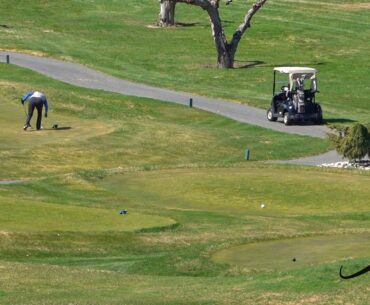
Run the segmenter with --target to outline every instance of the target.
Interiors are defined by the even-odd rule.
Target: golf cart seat
[[[306,89],[308,90],[304,90],[305,101],[306,100],[308,102],[312,102],[315,95],[315,91],[314,93],[311,89]]]
[[[273,97],[272,104],[273,107],[275,112],[277,111],[278,106],[286,100],[286,93],[284,92],[282,92],[278,94]]]

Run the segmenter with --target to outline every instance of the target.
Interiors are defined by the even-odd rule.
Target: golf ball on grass
[[[260,206],[261,208],[265,208],[265,204],[262,203]]]

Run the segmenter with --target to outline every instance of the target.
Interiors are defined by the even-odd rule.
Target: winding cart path
[[[194,96],[194,94],[169,90],[132,82],[108,75],[79,64],[43,57],[20,53],[12,52],[0,51],[0,57],[5,58],[6,54],[10,56],[10,63],[36,71],[57,80],[81,87],[96,89],[132,96],[143,97],[148,98],[185,105],[189,105],[189,99],[193,97],[193,107],[224,116],[240,122],[251,124],[281,132],[306,136],[324,138],[329,129],[323,125],[301,125],[285,126],[283,123],[267,121],[265,110],[245,105],[229,102],[225,100],[210,98],[202,96]],[[287,161],[285,162],[307,165],[315,165],[323,163],[337,162],[340,158],[334,151],[320,156]]]

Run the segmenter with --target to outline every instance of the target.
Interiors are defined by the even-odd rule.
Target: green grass
[[[369,192],[365,186],[370,183],[369,175],[360,175],[335,171],[315,170],[301,170],[289,169],[289,167],[278,167],[274,168],[261,166],[254,167],[250,166],[242,169],[212,169],[157,171],[146,173],[139,172],[131,175],[111,176],[99,181],[99,185],[117,195],[123,195],[135,202],[145,202],[143,198],[150,198],[151,204],[155,204],[160,208],[181,208],[193,210],[217,210],[221,213],[225,211],[237,214],[241,211],[255,213],[259,215],[272,215],[277,216],[321,214],[336,212],[341,213],[347,213],[352,211],[363,212],[368,211],[368,207],[364,204],[368,198]],[[268,207],[264,210],[260,209],[261,202]],[[119,187],[125,185],[124,190]]]
[[[156,227],[163,227],[175,224],[173,220],[164,218],[159,216],[139,214],[134,212],[123,215],[119,214],[119,210],[114,210],[82,207],[64,206],[51,204],[17,200],[16,204],[2,201],[1,208],[2,213],[0,219],[2,230],[16,232],[30,232],[57,231],[88,232],[101,232],[114,231],[118,232],[133,231],[137,231],[141,229]]]
[[[350,258],[368,257],[370,252],[369,234],[358,235],[350,234],[352,235],[330,236],[320,236],[300,238],[296,238],[284,240],[277,240],[259,243],[253,243],[224,250],[219,251],[213,255],[212,259],[216,262],[229,264],[253,270],[271,270],[285,271],[289,269],[300,269],[306,266],[316,266],[325,262],[337,261],[341,259]]]
[[[350,281],[341,281],[338,276],[339,267],[343,264],[346,275],[369,265],[370,254],[367,250],[370,231],[369,189],[370,177],[369,172],[264,164],[265,160],[296,158],[327,151],[330,147],[326,140],[283,134],[240,123],[188,107],[73,87],[11,65],[0,64],[0,179],[30,179],[28,183],[0,186],[0,304],[100,304],[161,305],[202,304],[247,305],[316,304],[323,305],[346,304],[369,305],[369,275]],[[178,5],[178,21],[196,22],[196,26],[152,30],[146,26],[154,23],[158,10],[157,1],[67,1],[0,3],[1,20],[0,41],[2,48],[20,50],[77,61],[115,75],[146,83],[245,102],[260,107],[268,106],[272,66],[286,64],[301,64],[317,67],[320,71],[320,88],[324,109],[333,123],[353,119],[368,122],[367,89],[368,9],[355,10],[356,0],[349,9],[344,1],[310,2],[272,1],[257,14],[248,37],[243,40],[237,55],[239,67],[257,59],[265,63],[250,69],[218,70],[210,66],[216,61],[205,12],[186,5]],[[51,110],[42,132],[23,132],[24,112],[18,98],[26,91],[42,87],[50,101]],[[240,22],[243,3],[236,2],[223,11],[227,34]],[[276,256],[285,249],[299,252],[296,267]],[[252,162],[244,162],[244,149],[251,149]],[[71,129],[53,130],[50,126],[57,124]],[[121,209],[128,209],[129,215],[117,215]],[[268,271],[255,267],[268,264]],[[308,251],[316,253],[311,263]]]
[[[269,293],[264,292],[264,287],[252,284],[250,280],[241,278],[226,278],[221,282],[216,283],[214,278],[201,278],[180,277],[175,280],[171,277],[159,277],[154,280],[144,276],[130,276],[119,274],[114,275],[116,280],[112,280],[112,273],[74,268],[49,267],[45,273],[45,266],[13,264],[4,264],[1,269],[13,272],[16,282],[22,284],[17,286],[12,282],[6,282],[3,287],[8,291],[1,299],[3,304],[9,304],[10,298],[18,304],[50,304],[53,299],[60,300],[59,304],[155,304],[203,304],[246,304],[246,300],[250,300],[255,304],[284,304],[289,302],[293,304],[300,302],[304,304],[340,304],[341,301],[351,303],[359,293],[364,298],[355,304],[366,304],[369,300],[368,295],[361,293],[367,289],[366,281],[359,279],[356,284],[349,282],[342,284],[338,282],[334,283],[334,279],[330,277],[324,278],[336,286],[332,292],[322,295],[304,291],[289,298],[287,296],[288,292],[278,292],[279,287],[287,289],[286,284],[289,279],[285,274],[280,274],[276,280],[272,280],[267,276],[258,278],[264,280],[271,289]],[[297,273],[295,275],[297,288],[303,283],[301,274]],[[308,279],[312,280],[316,277],[312,274]],[[1,273],[0,278],[4,279],[4,273]],[[135,284],[140,282],[140,288]],[[305,270],[309,274],[309,269]]]
[[[0,74],[0,86],[3,93],[0,98],[2,109],[0,116],[4,126],[0,131],[1,150],[0,179],[10,179],[62,174],[77,171],[97,169],[141,169],[183,167],[220,166],[231,166],[244,161],[244,152],[247,147],[251,150],[251,160],[285,159],[319,153],[330,148],[327,140],[287,135],[269,130],[236,122],[210,113],[177,105],[78,88],[54,81],[30,71],[3,64]],[[25,114],[19,98],[25,91],[35,87],[42,87],[47,94],[50,102],[50,114],[48,119],[43,119],[44,130],[40,132],[24,132],[22,128]],[[54,123],[71,129],[55,130],[51,128]],[[285,151],[284,147],[291,147],[290,151]],[[32,155],[38,156],[29,162]]]
[[[300,168],[288,166],[264,166],[255,164],[244,168],[188,169],[149,171],[115,174],[93,172],[69,176],[65,179],[55,178],[33,183],[0,187],[1,216],[0,229],[0,284],[2,288],[1,304],[61,304],[73,302],[81,304],[258,304],[306,301],[318,300],[314,304],[333,304],[337,301],[364,305],[368,300],[367,286],[370,278],[364,276],[355,281],[345,282],[338,279],[339,266],[344,264],[346,273],[354,272],[368,264],[369,253],[366,249],[369,236],[368,186],[370,175],[361,172]],[[152,215],[151,220],[159,223],[162,219],[167,225],[176,222],[175,226],[142,230],[138,228],[132,233],[116,221],[122,219],[115,213],[122,207],[127,208],[132,215]],[[288,250],[288,246],[297,254],[297,266],[293,268],[286,262],[278,256],[279,251]],[[214,255],[225,251],[231,255],[227,260],[214,260]],[[253,252],[246,250],[253,245],[270,248],[261,252],[257,249]],[[243,263],[235,263],[235,257],[239,259],[251,258],[247,266]],[[266,272],[255,267],[270,262],[266,269],[277,269]],[[144,222],[149,219],[141,216],[135,221]],[[259,207],[262,200],[267,204],[265,210]],[[308,257],[305,249],[317,254]],[[26,285],[27,289],[23,294],[18,292]],[[320,192],[312,191],[325,184]],[[326,235],[323,247],[317,240],[322,241]],[[346,246],[344,255],[339,249]],[[314,258],[314,264],[305,261]],[[18,202],[19,208],[11,203]]]
[[[339,265],[344,263],[346,272],[355,271],[368,264],[366,253],[343,262],[343,257],[332,250],[312,265],[270,272],[254,271],[231,260],[216,262],[211,258],[219,251],[258,242],[262,245],[296,237],[330,235],[332,243],[343,241],[342,236],[369,235],[368,187],[370,175],[364,172],[295,167],[242,161],[245,142],[252,150],[255,160],[282,159],[322,151],[328,147],[326,141],[277,133],[238,123],[205,112],[176,105],[81,89],[56,82],[24,69],[3,65],[0,80],[3,91],[1,120],[5,123],[1,133],[1,179],[26,178],[36,180],[26,184],[0,186],[0,304],[7,304],[244,304],[260,304],[319,300],[317,304],[335,304],[335,300],[366,305],[368,276],[345,286],[337,277]],[[49,94],[51,105],[50,121],[43,120],[47,130],[39,132],[22,131],[23,115],[18,96],[36,84],[41,84]],[[59,131],[50,129],[51,122],[73,128]],[[123,207],[130,212],[125,217],[117,214]],[[262,263],[265,258],[259,254],[255,264]],[[266,209],[259,208],[262,202],[268,205]],[[286,151],[292,145],[296,149]]]
[[[316,67],[319,71],[319,100],[323,106],[325,116],[331,124],[348,120],[358,120],[365,123],[369,122],[368,98],[370,94],[368,68],[369,64],[370,32],[368,25],[369,9],[358,6],[364,2],[357,0],[346,6],[346,2],[337,0],[325,1],[301,1],[295,6],[288,0],[270,0],[254,17],[252,26],[242,40],[237,53],[237,68],[259,61],[264,63],[249,69],[240,68],[229,71],[215,69],[216,57],[207,14],[199,8],[182,4],[177,5],[177,20],[195,26],[162,29],[150,28],[157,20],[159,6],[157,2],[149,0],[127,2],[98,0],[88,2],[74,1],[51,1],[36,3],[24,0],[14,5],[5,1],[0,4],[2,23],[10,28],[0,28],[0,43],[3,49],[13,49],[77,61],[117,76],[158,86],[234,100],[266,109],[270,103],[272,67],[282,65],[302,65]],[[248,6],[243,2],[236,2],[229,6],[221,5],[221,12],[228,38],[241,22]]]

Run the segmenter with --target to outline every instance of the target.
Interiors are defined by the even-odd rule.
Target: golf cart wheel
[[[283,121],[286,126],[290,125],[292,122],[292,121],[289,117],[289,116],[288,112],[285,112],[283,117]]]
[[[272,110],[270,108],[267,112],[267,117],[268,121],[276,121],[277,119],[277,117],[274,117],[273,114]]]
[[[322,115],[321,115],[317,117],[315,121],[315,124],[318,125],[322,125],[323,121]]]

